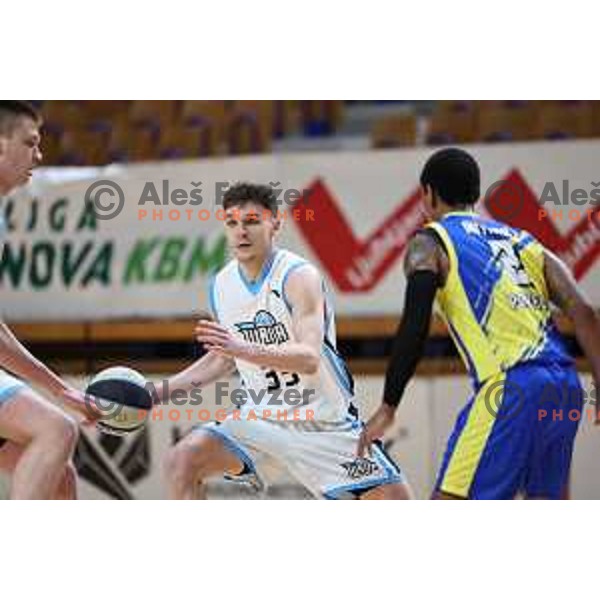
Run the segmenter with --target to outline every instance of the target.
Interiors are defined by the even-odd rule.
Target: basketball
[[[144,426],[153,402],[151,393],[147,388],[147,381],[145,377],[135,370],[125,367],[113,367],[104,370],[99,373],[91,380],[86,389],[86,394],[95,398],[94,407],[103,415],[97,422],[97,427],[105,433],[120,436],[136,431]]]

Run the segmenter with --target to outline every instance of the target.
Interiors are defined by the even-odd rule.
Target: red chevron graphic
[[[567,234],[563,235],[556,226],[552,216],[552,208],[557,209],[550,203],[541,205],[533,191],[519,171],[515,167],[504,179],[504,184],[497,187],[485,201],[486,208],[494,218],[503,221],[512,226],[527,230],[547,247],[560,256],[571,268],[576,278],[580,280],[592,266],[600,254],[600,206],[596,206],[592,211],[578,222]],[[582,206],[582,213],[586,210]]]
[[[421,194],[418,188],[405,199],[401,201],[397,207],[366,240],[358,239],[336,199],[322,180],[317,178],[309,187],[306,196],[296,204],[295,209],[300,211],[296,223],[304,237],[339,290],[349,293],[363,293],[373,289],[386,274],[402,253],[414,232],[423,225],[424,219],[420,205]],[[600,206],[595,208],[591,218],[583,219],[565,235],[561,234],[550,216],[540,216],[541,206],[531,188],[517,169],[512,169],[504,179],[504,184],[495,188],[485,201],[485,206],[493,217],[510,225],[527,230],[545,245],[558,254],[570,265],[578,280],[591,268],[600,253]],[[314,212],[314,220],[305,213],[309,209]]]
[[[424,219],[420,206],[420,191],[416,190],[397,207],[365,241],[358,240],[349,223],[332,194],[321,180],[317,179],[309,187],[304,201],[300,201],[296,207],[300,212],[299,218],[296,222],[306,240],[320,260],[330,277],[341,291],[352,293],[366,292],[374,288],[387,272],[404,250],[409,239],[422,224]],[[314,211],[314,221],[308,219],[304,212],[309,209]]]

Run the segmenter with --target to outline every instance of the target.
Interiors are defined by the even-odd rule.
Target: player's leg
[[[527,372],[520,369],[513,372],[501,373],[486,382],[459,415],[453,432],[449,439],[431,499],[512,499],[523,488],[532,436],[533,412],[529,393],[526,386]]]
[[[77,500],[77,475],[75,467],[72,463],[68,463],[65,468],[56,490],[51,499],[62,500]],[[25,449],[24,447],[9,441],[4,440],[0,445],[0,471],[11,474],[17,465]]]
[[[74,465],[71,462],[66,465],[53,498],[57,500],[77,500],[77,472]]]
[[[274,427],[274,432],[278,435],[271,438],[279,445],[279,452],[270,451],[272,455],[279,456],[281,462],[294,478],[300,482],[318,498],[333,499],[410,499],[413,495],[400,469],[387,453],[381,444],[372,444],[367,457],[357,457],[356,450],[362,426],[359,420],[350,420],[340,424],[312,422],[291,423]]]
[[[548,447],[543,457],[531,472],[525,487],[525,499],[546,499],[550,500],[569,499],[568,481],[574,444],[573,445],[575,434],[571,440],[563,439],[562,441],[554,440]]]
[[[396,483],[394,484],[381,485],[367,491],[360,495],[360,500],[408,500],[413,499],[413,493],[408,483]]]
[[[207,478],[218,475],[227,474],[238,475],[244,471],[245,463],[231,446],[233,442],[229,442],[220,435],[214,434],[210,428],[202,427],[193,430],[185,437],[169,450],[165,462],[165,475],[168,487],[168,494],[171,499],[205,499],[205,482]]]
[[[577,373],[572,369],[549,368],[545,369],[547,381],[544,391],[538,395],[543,399],[539,405],[537,420],[537,433],[530,458],[524,496],[528,499],[569,499],[569,479],[575,440],[581,418],[583,414],[583,392]]]
[[[398,473],[400,480],[382,484],[366,490],[358,495],[359,500],[410,500],[414,497],[411,487],[402,474],[400,469],[396,463],[385,449],[382,443],[374,443],[371,449],[370,456],[376,460],[385,468],[392,469]]]
[[[459,496],[442,490],[441,486],[445,477],[459,438],[466,424],[466,422],[472,408],[472,401],[470,401],[464,409],[459,414],[456,420],[453,431],[448,439],[442,461],[431,496],[431,500],[463,500],[468,499],[468,496]]]
[[[569,471],[566,477],[566,480],[561,491],[560,498],[562,500],[570,500],[571,498],[571,471],[569,468]]]
[[[447,493],[442,492],[438,490],[435,490],[431,496],[432,501],[433,500],[463,500],[467,499],[467,498],[455,496]]]
[[[22,386],[12,396],[0,405],[0,436],[23,449],[13,469],[10,497],[14,499],[48,499],[54,497],[72,456],[78,438],[78,427],[74,420],[58,408],[43,399],[30,389]]]

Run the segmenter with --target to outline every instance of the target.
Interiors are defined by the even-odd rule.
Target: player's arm
[[[83,394],[69,385],[45,365],[31,354],[17,339],[6,324],[0,321],[0,365],[33,386],[40,388],[52,398],[62,399],[71,407],[87,417],[93,416],[93,412],[87,409]]]
[[[297,269],[290,275],[286,285],[285,293],[291,306],[294,331],[297,341],[283,345],[271,347],[247,342],[235,337],[225,328],[218,324],[200,321],[196,330],[197,339],[212,351],[237,358],[256,365],[277,370],[295,372],[301,374],[313,374],[318,370],[322,340],[324,334],[323,295],[321,278],[315,268],[308,264]]]
[[[442,251],[434,236],[420,231],[412,238],[405,257],[404,268],[407,281],[402,318],[397,329],[390,361],[386,372],[383,401],[385,405],[395,410],[400,402],[406,386],[414,374],[419,361],[422,357],[429,330],[431,317],[437,289],[444,280],[447,272],[447,267],[443,262]]]
[[[437,290],[444,282],[448,271],[447,257],[439,242],[430,233],[419,232],[411,239],[405,256],[404,269],[407,280],[404,302],[403,314],[396,333],[391,357],[386,372],[382,405],[370,419],[362,433],[358,449],[359,456],[363,456],[372,441],[380,438],[393,421],[395,412],[402,398],[406,386],[415,373],[417,365],[422,357],[426,340],[428,335],[435,297]]]
[[[597,394],[600,386],[600,318],[576,282],[572,274],[562,260],[547,249],[544,252],[544,272],[546,284],[551,301],[572,321],[577,339],[591,366]],[[600,406],[597,404],[597,411],[600,418]]]
[[[160,385],[155,382],[156,395],[155,400],[162,402],[169,399],[165,395],[171,395],[176,391],[183,390],[186,394],[195,389],[201,389],[227,376],[233,372],[235,368],[235,364],[232,358],[212,352],[208,352],[198,360],[183,370],[171,376],[167,381],[167,385]]]

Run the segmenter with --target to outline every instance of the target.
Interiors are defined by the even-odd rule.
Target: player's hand
[[[233,357],[237,357],[243,354],[247,344],[243,341],[231,334],[231,332],[218,323],[205,320],[199,320],[194,331],[196,340],[204,345],[208,351],[211,351],[224,356]]]
[[[86,425],[94,424],[101,416],[101,413],[94,407],[98,406],[96,399],[74,388],[68,388],[61,392],[61,398],[69,408],[73,410],[78,416],[82,417],[81,424]]]
[[[368,421],[360,435],[357,453],[358,457],[364,457],[369,450],[371,443],[382,438],[385,432],[387,431],[394,421],[395,409],[387,404],[383,403]]]

